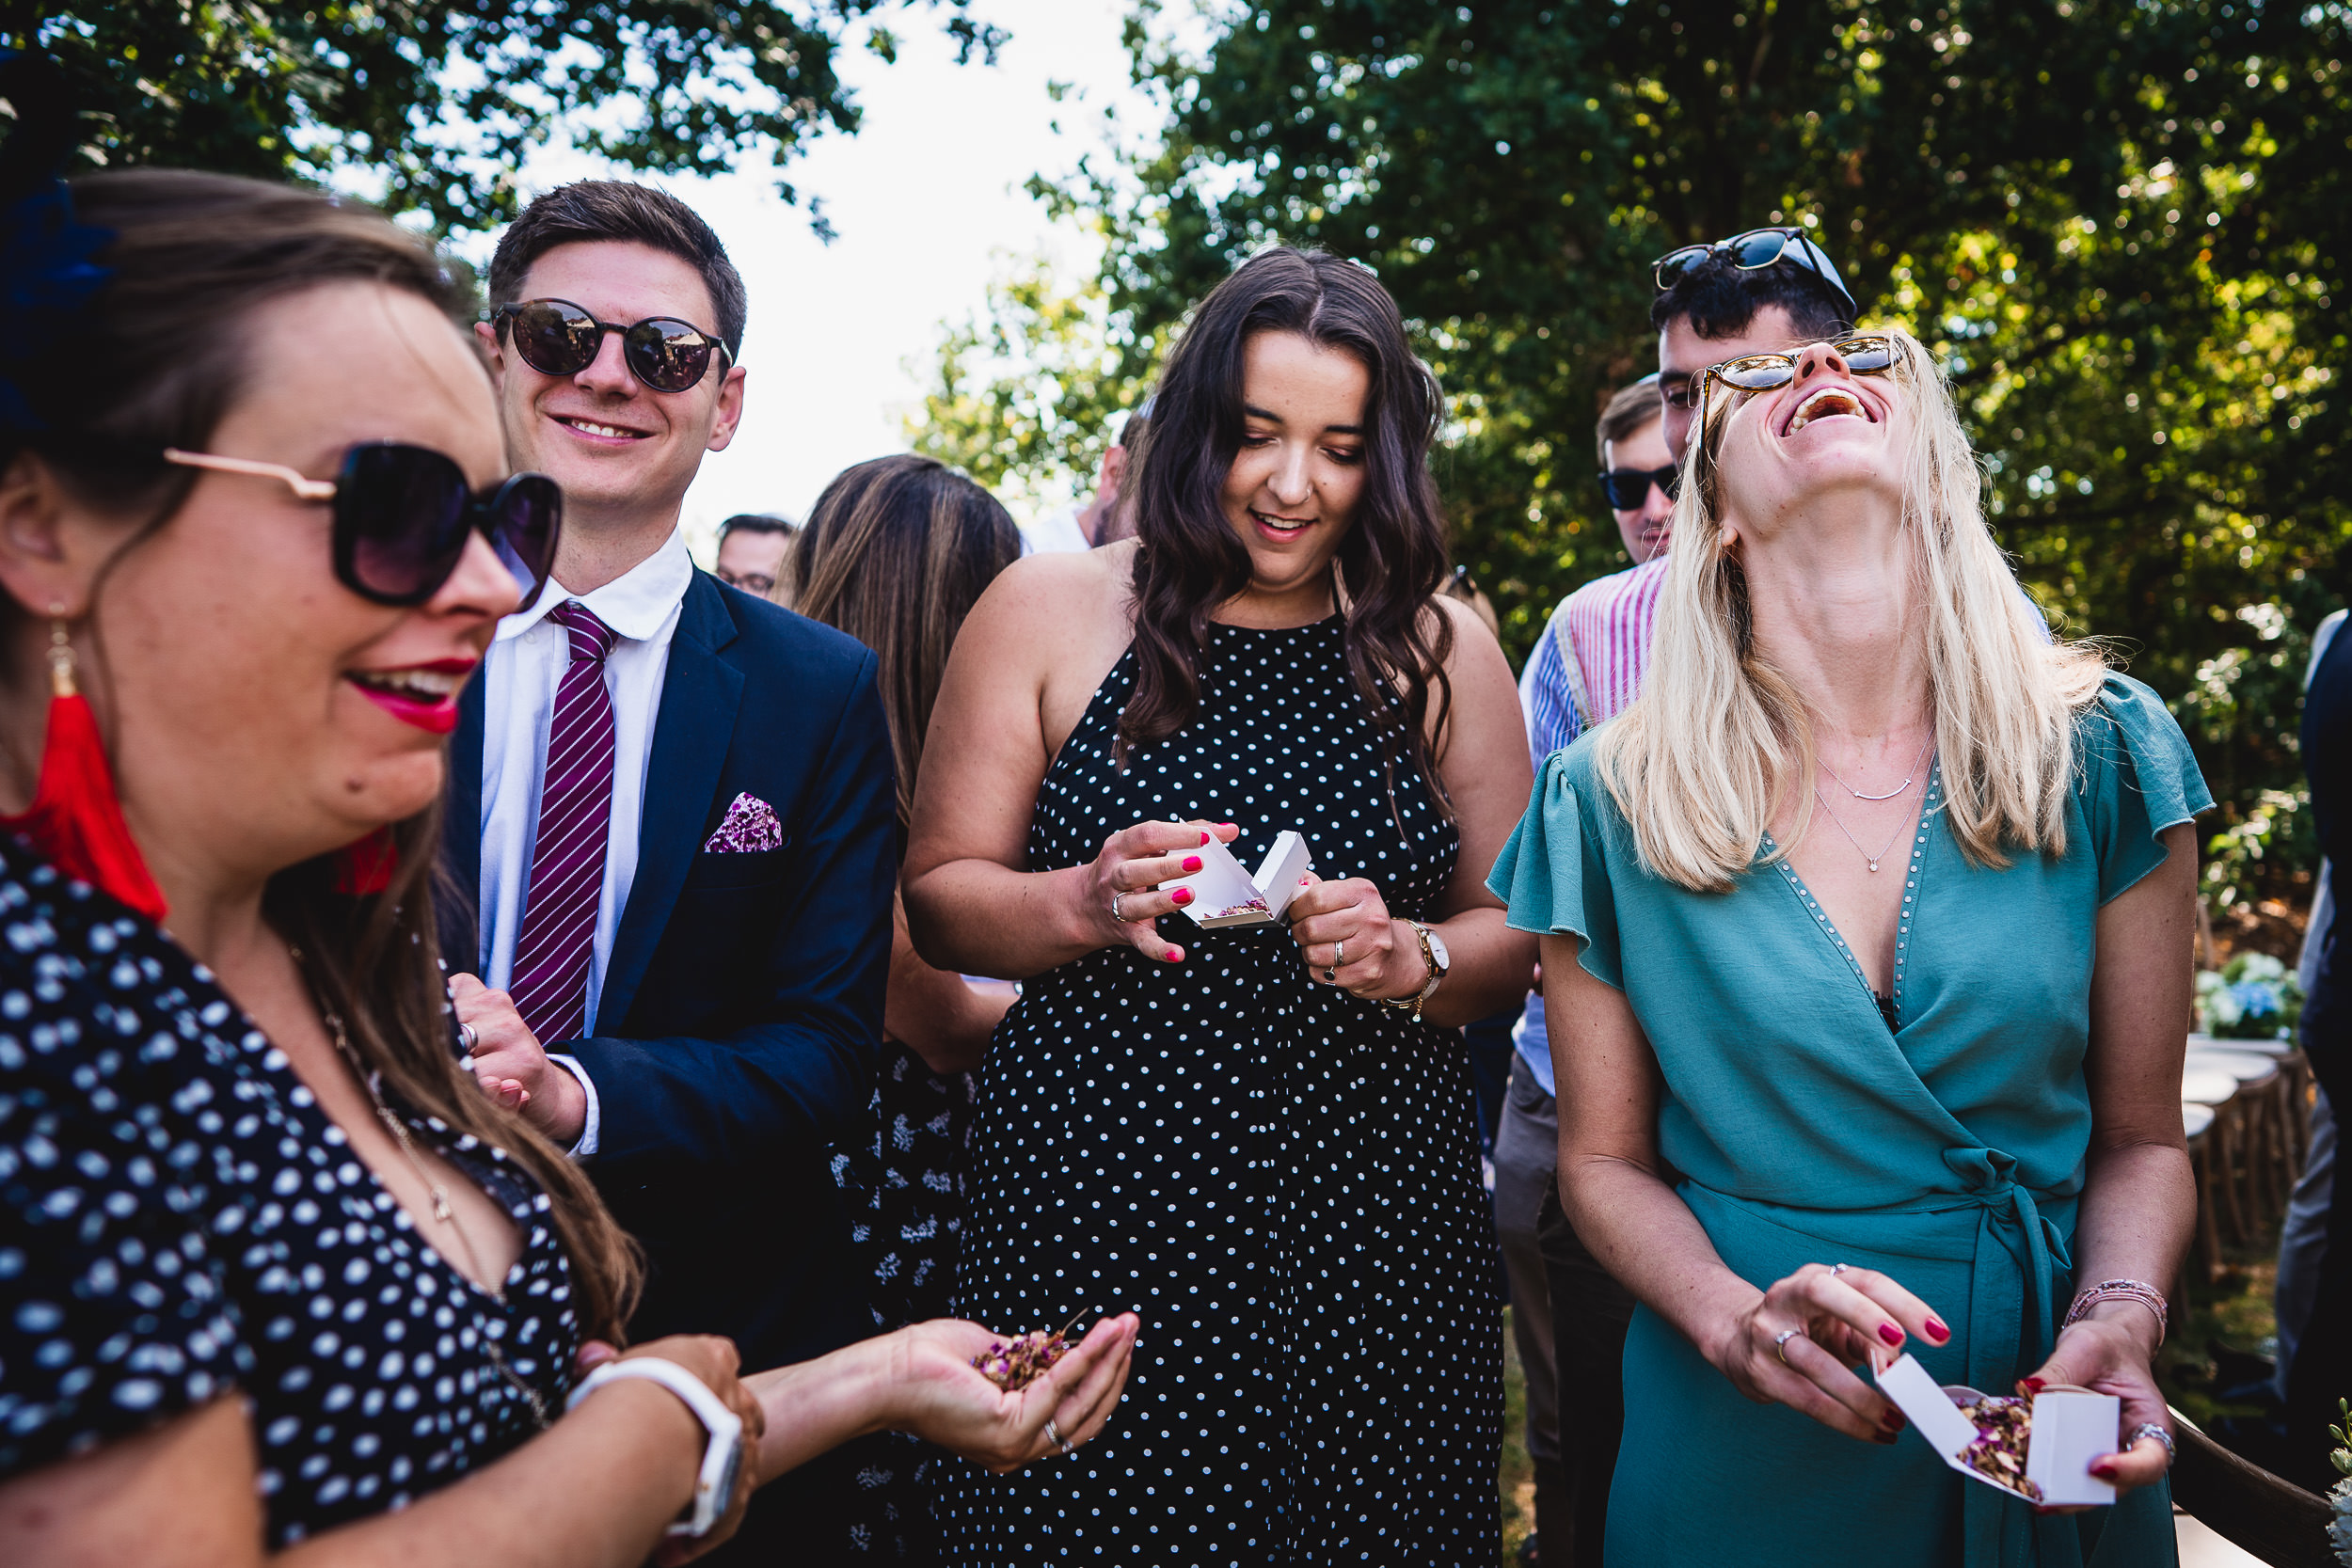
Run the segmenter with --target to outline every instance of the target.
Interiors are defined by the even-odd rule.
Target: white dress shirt
[[[675,531],[659,550],[619,578],[586,594],[574,595],[551,578],[532,605],[501,621],[486,660],[481,816],[480,976],[491,990],[508,989],[527,895],[552,712],[560,682],[570,662],[568,633],[546,618],[555,607],[575,598],[617,634],[603,669],[613,711],[615,744],[611,822],[588,978],[584,1031],[593,1034],[612,942],[637,867],[645,784],[670,648],[694,567],[681,532]],[[600,1118],[596,1086],[575,1058],[557,1055],[588,1093],[587,1124],[572,1153],[583,1159],[596,1153]]]

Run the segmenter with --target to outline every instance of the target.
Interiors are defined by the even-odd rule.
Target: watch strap
[[[612,1382],[633,1379],[657,1382],[679,1399],[705,1428],[708,1436],[689,1515],[669,1528],[671,1533],[691,1536],[706,1534],[727,1507],[737,1456],[742,1440],[742,1419],[696,1375],[678,1363],[658,1357],[635,1356],[606,1363],[591,1370],[572,1390],[564,1402],[567,1413],[599,1388]]]
[[[1400,917],[1415,930],[1428,978],[1423,987],[1410,997],[1383,999],[1383,1005],[1401,1010],[1408,1011],[1416,1022],[1420,1021],[1424,1004],[1446,976],[1447,971],[1438,965],[1432,946],[1430,928],[1422,923],[1408,917]]]

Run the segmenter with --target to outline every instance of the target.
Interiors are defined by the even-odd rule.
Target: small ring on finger
[[[1830,1266],[1829,1272],[1832,1277],[1836,1277],[1848,1271],[1851,1266],[1841,1262]]]
[[[1124,924],[1131,923],[1131,918],[1124,915],[1120,906],[1124,889],[1112,892],[1110,902],[1110,911],[1115,921]]]
[[[1785,1349],[1786,1343],[1791,1338],[1800,1336],[1804,1331],[1801,1327],[1794,1327],[1782,1331],[1774,1337],[1777,1356],[1784,1366],[1790,1366],[1787,1359]]]
[[[2161,1443],[2168,1454],[2168,1472],[2178,1456],[2173,1437],[2163,1425],[2152,1421],[2136,1426],[2125,1437],[2124,1446],[2126,1450],[2136,1447],[2142,1438],[2153,1437]]]
[[[1060,1433],[1053,1418],[1049,1417],[1043,1425],[1043,1433],[1057,1453],[1067,1454],[1070,1450],[1069,1445]]]
[[[469,1055],[479,1044],[479,1034],[469,1023],[460,1022],[457,1025],[457,1033],[461,1049]]]

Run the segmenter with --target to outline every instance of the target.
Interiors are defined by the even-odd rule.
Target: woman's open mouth
[[[1782,432],[1784,437],[1792,436],[1813,422],[1831,418],[1860,418],[1876,422],[1856,392],[1847,387],[1831,385],[1819,388],[1800,401]]]
[[[452,734],[458,721],[458,696],[476,661],[466,659],[447,659],[396,669],[350,671],[343,676],[368,699],[399,721],[437,735]]]
[[[1294,542],[1314,525],[1315,518],[1295,519],[1279,516],[1251,509],[1248,515],[1264,536],[1277,542]]]

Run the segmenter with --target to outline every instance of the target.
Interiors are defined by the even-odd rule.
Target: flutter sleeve
[[[1579,961],[1587,972],[1616,990],[1624,990],[1617,922],[1609,867],[1607,832],[1613,805],[1591,767],[1591,745],[1581,743],[1549,757],[1538,776],[1527,810],[1504,847],[1486,883],[1505,903],[1509,927],[1544,935],[1571,934],[1582,940]]]
[[[234,1244],[242,1216],[221,1206],[222,1188],[234,1182],[224,1126],[246,1113],[203,1068],[199,1047],[169,1027],[147,1003],[148,974],[124,950],[117,925],[86,926],[9,905],[7,958],[0,961],[0,1481],[184,1413],[229,1390],[253,1365],[234,1303],[226,1292],[221,1249]],[[0,881],[0,907],[22,886]]]
[[[2215,805],[2185,736],[2164,704],[2149,687],[2120,674],[2110,674],[2082,726],[2082,777],[2091,844],[2099,868],[2099,901],[2104,906],[2164,863],[2168,853],[2157,835],[2166,829],[2193,819]]]

